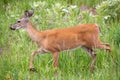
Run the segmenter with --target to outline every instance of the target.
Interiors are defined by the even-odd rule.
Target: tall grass
[[[96,0],[92,1],[88,0],[83,1],[81,0],[65,0],[67,1],[61,0],[47,0],[43,1],[35,0],[27,0],[13,1],[6,0],[5,4],[4,2],[2,3],[6,6],[4,8],[4,12],[1,13],[0,18],[0,48],[0,80],[119,80],[120,78],[119,73],[120,75],[120,64],[119,66],[120,60],[119,61],[120,56],[119,51],[120,51],[118,47],[116,47],[113,43],[113,36],[116,30],[116,26],[120,26],[119,25],[116,21],[116,23],[111,23],[111,25],[105,24],[105,22],[99,17],[95,18],[89,15],[84,15],[84,19],[80,23],[78,19],[80,15],[80,6],[84,3],[90,6],[94,5],[99,3],[100,1]],[[35,13],[33,17],[32,16],[30,20],[37,29],[42,30],[53,29],[57,28],[68,27],[76,25],[83,23],[93,23],[95,22],[99,24],[101,28],[101,35],[100,37],[103,42],[107,42],[110,43],[112,48],[114,57],[118,61],[118,65],[117,65],[113,62],[111,57],[108,52],[99,50],[95,50],[97,54],[97,58],[95,66],[95,70],[94,73],[90,73],[89,70],[91,59],[86,53],[83,49],[78,49],[73,51],[69,51],[61,52],[59,59],[58,75],[54,75],[53,60],[51,55],[47,54],[37,55],[34,60],[34,64],[37,71],[36,73],[32,72],[29,71],[29,60],[32,52],[37,49],[37,45],[33,42],[30,39],[27,35],[27,33],[22,29],[18,31],[12,31],[8,28],[18,20],[23,14],[24,10],[26,10],[26,9],[30,10],[31,9],[35,9]]]

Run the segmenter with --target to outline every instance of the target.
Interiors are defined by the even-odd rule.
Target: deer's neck
[[[28,32],[29,36],[33,41],[38,42],[40,41],[41,32],[36,29],[32,24],[33,23],[29,22],[28,21],[26,31]]]

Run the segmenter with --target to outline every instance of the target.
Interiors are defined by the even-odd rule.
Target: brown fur
[[[94,48],[98,45],[96,44],[100,44],[99,37],[98,38],[99,34],[99,28],[94,24],[86,24],[82,25],[69,28],[58,29],[54,30],[46,30],[48,31],[38,32],[37,35],[38,36],[39,34],[40,38],[39,37],[34,37],[34,39],[33,40],[37,42],[38,44],[39,42],[39,45],[44,47],[46,49],[51,52],[56,52],[70,49],[75,48],[79,46],[84,46],[90,48]],[[34,36],[36,35],[34,34],[33,33],[32,37],[30,35],[31,39]],[[53,48],[49,50],[50,47],[51,47]]]

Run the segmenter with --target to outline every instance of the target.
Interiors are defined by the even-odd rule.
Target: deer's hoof
[[[36,72],[38,71],[34,68],[30,68],[30,71],[35,72]]]

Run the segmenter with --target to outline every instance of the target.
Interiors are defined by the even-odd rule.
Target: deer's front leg
[[[33,61],[36,54],[40,53],[40,54],[45,52],[41,49],[43,48],[38,49],[38,50],[33,52],[31,55],[29,69],[30,67],[30,71],[36,71],[34,67],[33,66]]]
[[[52,53],[54,64],[54,69],[55,69],[54,73],[57,74],[58,61],[59,56],[59,52],[56,52]]]
[[[90,72],[93,72],[96,59],[96,55],[93,50],[94,49],[90,49],[86,47],[83,48],[89,53],[89,54],[92,58],[92,64],[91,62]]]

